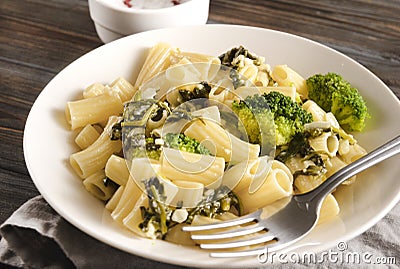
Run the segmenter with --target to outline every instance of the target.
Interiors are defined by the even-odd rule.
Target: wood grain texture
[[[30,178],[25,165],[22,146],[24,125],[30,109],[34,101],[46,84],[62,69],[80,56],[102,44],[97,36],[89,14],[87,0],[0,0],[0,174],[0,223],[4,222],[21,204],[38,193]],[[343,1],[335,0],[314,1],[310,0],[282,0],[278,1],[254,0],[211,0],[209,21],[213,23],[238,24],[262,27],[291,33],[315,40],[348,55],[369,69],[387,84],[400,99],[400,0],[382,0],[378,1],[362,0]]]

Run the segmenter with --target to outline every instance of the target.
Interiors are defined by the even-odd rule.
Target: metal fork
[[[285,248],[301,239],[311,231],[317,222],[321,205],[325,197],[347,179],[382,161],[399,153],[400,151],[400,135],[393,139],[361,158],[343,168],[327,179],[319,186],[313,190],[307,193],[294,195],[286,200],[282,200],[271,206],[265,207],[247,215],[231,220],[205,225],[186,226],[182,228],[186,232],[196,232],[191,235],[192,239],[197,240],[235,239],[232,241],[217,243],[204,243],[200,244],[201,248],[215,250],[209,254],[213,257],[240,257],[258,255],[264,252],[267,246],[269,252],[273,252]],[[253,246],[253,249],[234,251],[236,248]],[[232,227],[227,231],[221,232],[215,229],[225,228]],[[274,206],[277,212],[271,216],[270,211]],[[246,239],[241,239],[237,240],[237,236],[246,236]],[[245,225],[238,227],[231,226]],[[203,231],[203,235],[198,233]],[[281,210],[277,210],[280,206]]]

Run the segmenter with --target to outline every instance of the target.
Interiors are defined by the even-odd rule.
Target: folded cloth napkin
[[[0,232],[2,236],[0,243],[0,263],[25,268],[143,268],[159,268],[163,269],[180,267],[149,260],[133,255],[124,252],[107,245],[85,234],[70,224],[54,211],[40,195],[23,204],[5,223],[0,226]],[[400,224],[400,204],[398,204],[385,218],[363,234],[345,244],[347,253],[358,253],[367,257],[373,263],[385,261],[387,268],[398,268],[400,261],[400,234],[399,230]],[[356,264],[367,266],[365,261],[351,261],[341,260],[337,261],[327,259],[323,262],[314,261],[313,268],[330,268],[336,266],[342,268],[353,268]],[[295,261],[291,259],[282,261],[290,268],[305,268],[311,265],[306,262]],[[283,263],[276,266],[281,268]]]
[[[87,235],[69,223],[54,211],[41,196],[37,196],[28,201],[10,216],[0,227],[0,233],[2,236],[0,243],[0,262],[17,267],[28,268],[58,268],[62,269],[67,268],[94,268],[98,269],[105,268],[156,268],[167,269],[179,267],[161,263],[129,254],[107,245]]]

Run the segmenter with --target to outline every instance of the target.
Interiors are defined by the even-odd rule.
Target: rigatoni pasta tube
[[[288,168],[282,163],[278,161],[274,160],[272,164],[272,168],[268,174],[266,179],[257,191],[253,193],[249,193],[247,189],[242,190],[237,193],[242,202],[244,211],[245,214],[253,211],[264,206],[272,203],[282,198],[292,195],[293,191],[292,189],[293,177]]]
[[[120,97],[122,102],[125,102],[132,99],[132,98],[138,89],[139,88],[134,86],[124,78],[123,77],[119,77],[113,81],[110,86],[112,91],[116,92],[119,96]]]
[[[118,202],[111,214],[112,218],[117,221],[121,223],[125,217],[129,214],[135,205],[139,198],[143,193],[142,191],[137,184],[132,178],[130,178],[124,188],[121,197]]]
[[[336,156],[332,158],[331,158],[326,161],[326,167],[327,171],[326,173],[326,177],[329,177],[338,171],[343,168],[347,165],[340,157]],[[354,182],[356,178],[356,175],[348,179],[344,182],[341,184],[348,185]]]
[[[140,71],[135,83],[135,86],[140,86],[152,78],[159,73],[163,71],[169,66],[171,65],[171,61],[170,57],[171,57],[174,50],[175,49],[166,43],[158,43],[150,49],[141,70]]]
[[[254,159],[243,161],[237,164],[230,168],[225,172],[222,180],[223,184],[231,189],[235,192],[238,192],[244,189],[250,191],[250,186],[254,186],[255,184],[262,185],[268,174],[272,165],[271,164],[272,162],[270,158],[266,156]]]
[[[299,175],[295,178],[294,183],[294,185],[298,191],[300,193],[304,193],[312,190],[319,186],[326,178],[325,176],[319,176],[321,177],[316,176],[306,175]]]
[[[180,205],[183,207],[195,208],[201,201],[203,197],[204,187],[204,185],[200,183],[188,181],[182,181],[176,180],[172,183],[176,185],[178,190],[174,196],[174,197],[170,203],[174,205]]]
[[[348,152],[342,155],[341,156],[344,161],[348,164],[353,162],[365,155],[367,153],[365,149],[358,144],[354,144],[349,146]]]
[[[119,186],[115,193],[113,195],[108,201],[105,206],[106,209],[111,212],[115,209],[122,196],[124,190],[124,186]]]
[[[101,200],[105,201],[111,198],[114,193],[116,189],[115,185],[113,184],[107,184],[105,181],[106,177],[104,172],[104,168],[86,178],[83,182],[83,184],[88,191],[97,198]]]
[[[107,161],[105,168],[105,172],[106,176],[115,182],[120,185],[125,185],[127,181],[129,178],[129,170],[127,166],[126,161],[125,159],[114,154],[110,156],[110,157]]]
[[[67,121],[71,124],[71,128],[74,129],[85,126],[85,125],[98,123],[107,120],[110,116],[115,115],[120,115],[123,111],[123,104],[118,94],[111,92],[106,92],[103,94],[92,98],[82,99],[80,100],[67,102],[66,110],[65,110]]]
[[[330,132],[325,132],[317,137],[313,137],[308,140],[308,141],[311,147],[315,151],[321,153],[327,154],[331,157],[336,156],[337,152],[339,148],[339,141],[337,137]]]
[[[109,87],[97,82],[90,85],[83,90],[83,98],[90,98],[95,97],[101,95],[110,90],[110,88]]]
[[[319,224],[326,221],[335,216],[339,214],[340,210],[339,204],[338,203],[336,199],[332,194],[328,194],[327,196],[322,203],[320,210],[320,213],[319,218],[317,224]]]
[[[312,100],[307,100],[302,106],[303,109],[312,114],[313,118],[313,121],[326,121],[326,112]]]
[[[165,73],[165,77],[169,82],[170,80],[171,85],[177,86],[200,81],[201,74],[196,68],[187,58],[182,58],[177,64],[166,69]]]
[[[131,231],[142,237],[149,237],[153,239],[155,239],[154,233],[145,233],[140,229],[139,224],[144,221],[141,212],[141,207],[147,207],[149,202],[148,200],[148,196],[146,194],[142,194],[136,201],[136,202],[131,205],[131,209],[128,213],[122,220],[122,224]]]
[[[100,134],[97,130],[96,128],[89,124],[84,127],[75,138],[75,143],[82,149],[84,149],[88,147],[92,144],[99,138]]]
[[[119,121],[121,117],[113,116],[109,118],[109,119],[107,124],[102,133],[96,141],[87,148],[81,151],[74,153],[70,156],[70,163],[75,171],[81,178],[85,178],[101,169],[105,167],[107,161],[112,154],[120,151],[122,147],[122,144],[120,140],[114,141],[110,139],[110,133],[113,125]]]
[[[195,119],[184,132],[184,134],[201,142],[209,149],[212,154],[224,158],[226,162],[237,163],[246,160],[257,158],[261,147],[257,144],[252,144],[244,141],[236,137],[228,132],[218,124],[212,121],[203,118],[201,119]]]
[[[307,89],[306,80],[300,75],[295,71],[286,65],[278,65],[273,68],[271,75],[274,80],[277,81],[279,86],[295,86],[296,89],[299,94],[305,98],[308,96],[308,91]]]
[[[220,69],[220,66],[221,62],[219,58],[214,56],[210,56],[198,53],[188,52],[182,52],[182,55],[195,65],[196,69],[198,69],[201,75],[200,79],[203,81],[212,81]]]
[[[161,154],[160,162],[161,164],[160,169],[160,173],[165,177],[173,182],[176,181],[189,181],[201,183],[205,186],[221,181],[224,172],[225,164],[225,160],[220,157],[190,153],[174,149],[164,148]]]

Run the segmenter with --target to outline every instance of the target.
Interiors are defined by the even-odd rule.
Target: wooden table
[[[31,180],[25,165],[22,146],[24,125],[33,102],[47,83],[62,69],[78,57],[102,44],[97,36],[89,14],[87,0],[0,0],[0,79],[1,83],[0,98],[0,223],[4,222],[22,203],[39,194]],[[400,98],[400,0],[382,0],[378,1],[360,0],[345,1],[333,0],[328,1],[294,0],[269,1],[263,0],[211,0],[209,21],[213,23],[240,24],[268,28],[288,32],[318,41],[347,55],[358,61],[374,73],[388,85],[396,95]]]

